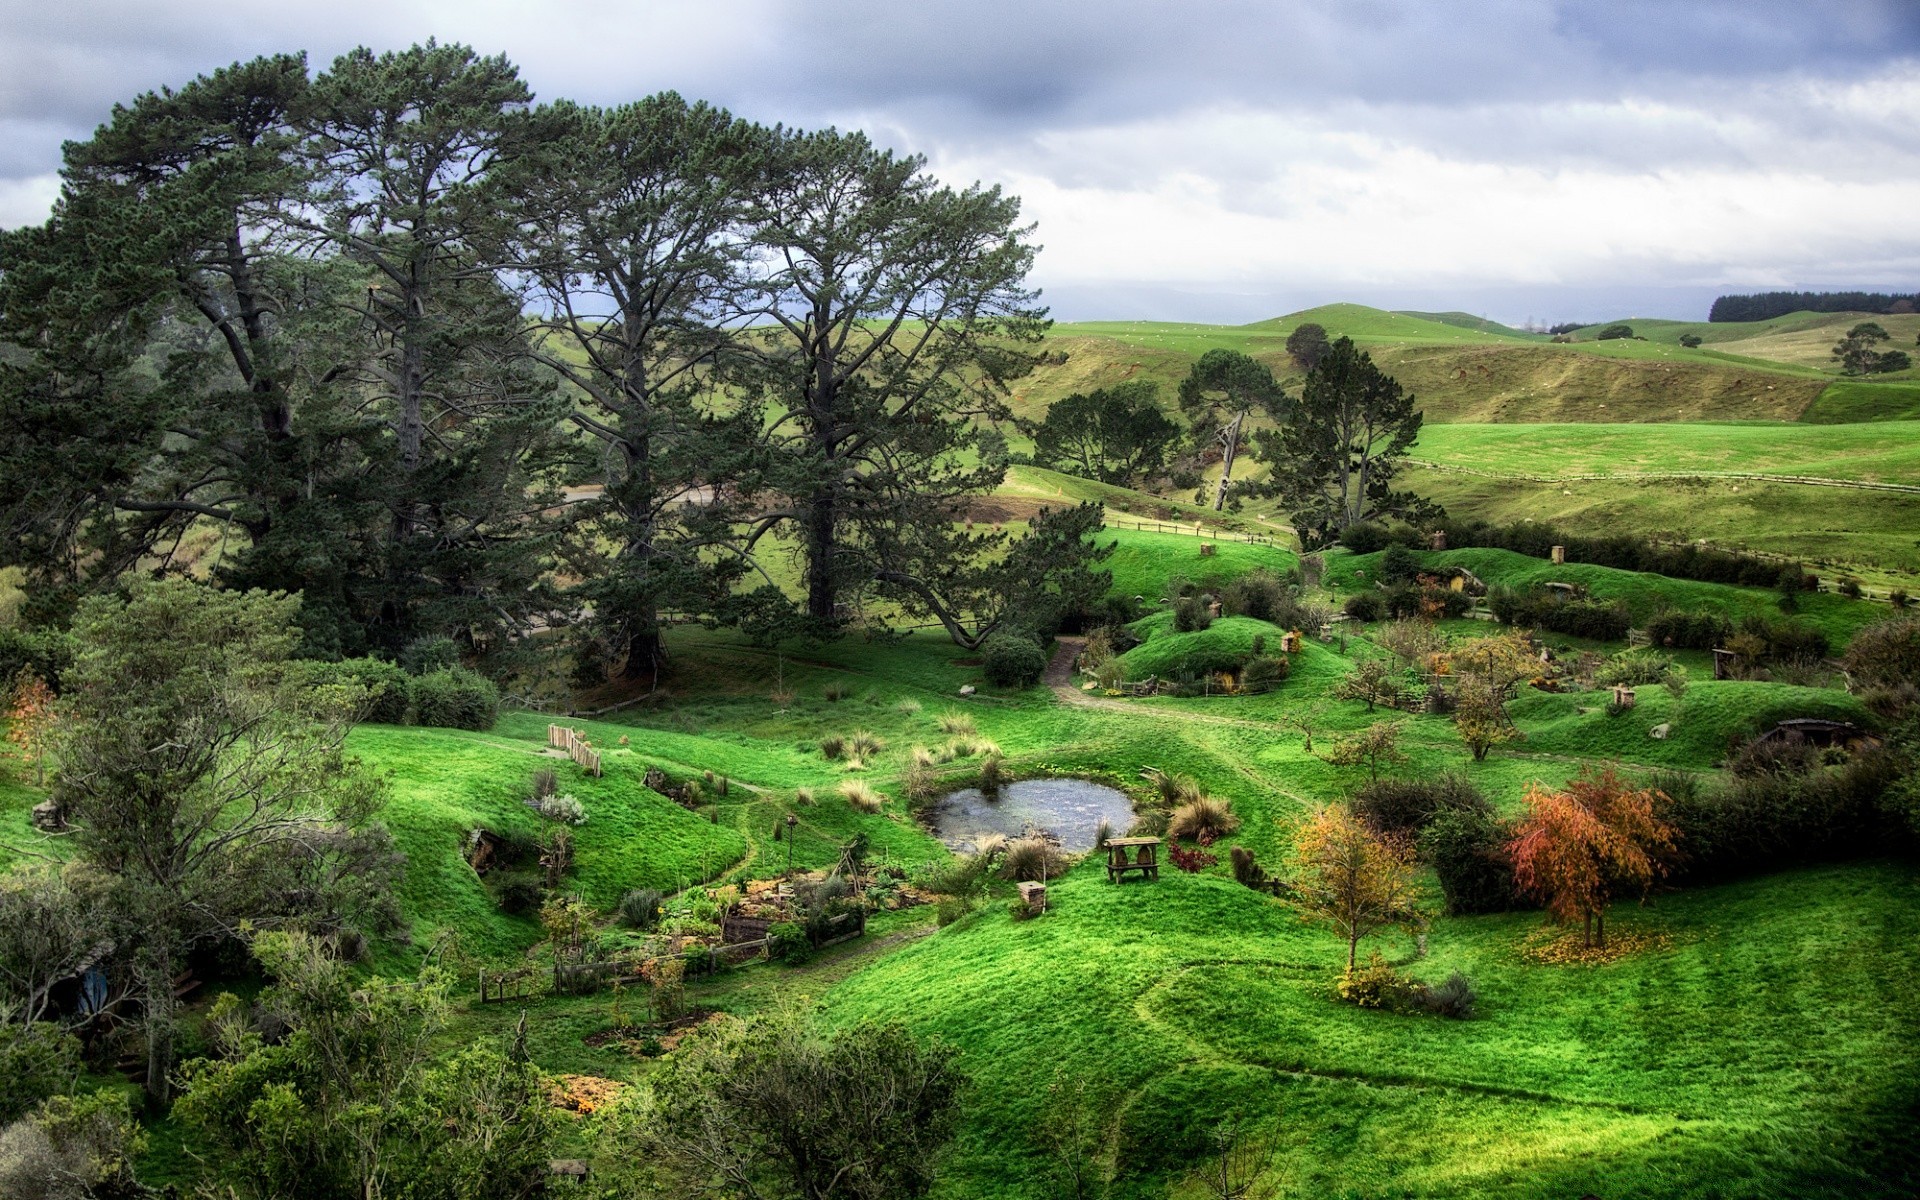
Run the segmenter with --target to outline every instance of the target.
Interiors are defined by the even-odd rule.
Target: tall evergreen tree
[[[755,521],[749,544],[776,528],[795,527],[805,570],[807,615],[820,626],[836,622],[845,589],[870,582],[883,565],[912,572],[930,554],[974,554],[983,548],[950,534],[963,499],[996,485],[1004,475],[1006,445],[988,423],[1005,417],[1006,381],[1029,369],[1046,320],[1025,282],[1035,251],[1018,219],[1018,203],[995,188],[953,191],[922,173],[923,159],[880,150],[860,133],[774,131],[750,214],[760,317],[773,326],[763,344],[774,412],[766,433],[773,457],[767,482],[780,501]]]
[[[732,533],[743,500],[754,492],[752,452],[760,428],[757,408],[731,401],[724,368],[735,338],[746,247],[742,221],[759,133],[725,112],[667,93],[609,111],[561,103],[540,111],[528,127],[525,150],[499,180],[509,223],[509,250],[533,295],[539,359],[566,382],[572,424],[595,443],[603,491],[587,503],[587,534],[574,567],[598,637],[629,678],[654,675],[663,662],[662,609],[711,615],[728,607],[730,586],[746,569]]]
[[[1179,389],[1180,406],[1190,423],[1193,440],[1199,449],[1215,439],[1221,444],[1222,472],[1212,505],[1217,512],[1224,507],[1239,449],[1249,438],[1244,424],[1251,417],[1264,416],[1278,424],[1286,419],[1287,398],[1268,367],[1237,351],[1217,349],[1207,351],[1195,364]]]
[[[1257,454],[1273,468],[1269,488],[1290,510],[1293,523],[1305,544],[1320,545],[1351,524],[1392,516],[1420,518],[1438,511],[1430,501],[1391,487],[1419,431],[1423,419],[1413,396],[1373,364],[1369,354],[1356,348],[1350,338],[1341,337],[1309,376],[1288,423],[1259,437]]]
[[[486,184],[532,96],[509,61],[431,42],[378,56],[363,48],[342,56],[315,82],[306,116],[308,147],[322,183],[308,227],[368,274],[356,308],[366,340],[352,368],[355,384],[391,433],[391,458],[375,465],[391,524],[380,544],[382,594],[367,618],[390,647],[425,633],[471,638],[523,630],[552,603],[542,583],[550,545],[547,517],[558,498],[553,476],[558,410],[548,380],[532,367],[517,299],[482,254],[493,220]]]

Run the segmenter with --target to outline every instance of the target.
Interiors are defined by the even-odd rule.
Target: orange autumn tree
[[[1667,859],[1675,848],[1678,831],[1657,813],[1668,798],[1656,789],[1631,787],[1609,767],[1596,776],[1586,771],[1559,791],[1533,786],[1525,797],[1528,811],[1509,847],[1519,890],[1544,902],[1555,918],[1563,922],[1584,921],[1584,945],[1605,947],[1605,910],[1618,895],[1636,891],[1643,897],[1655,879],[1667,872]]]
[[[1414,879],[1416,855],[1408,839],[1376,833],[1344,807],[1326,807],[1313,816],[1296,833],[1294,849],[1293,896],[1307,916],[1325,919],[1348,941],[1347,972],[1355,970],[1358,942],[1363,938],[1389,925],[1415,926],[1421,922]]]
[[[30,759],[34,766],[36,786],[44,783],[44,755],[53,730],[55,696],[48,683],[30,670],[23,668],[14,681],[8,695],[5,713],[9,723],[7,738],[20,747],[23,757]]]

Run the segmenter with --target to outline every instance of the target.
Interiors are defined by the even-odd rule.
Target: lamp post
[[[785,819],[787,831],[787,868],[786,873],[790,878],[792,871],[792,865],[794,830],[798,822],[796,814],[789,812]]]

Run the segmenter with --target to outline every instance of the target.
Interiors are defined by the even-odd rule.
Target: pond
[[[1066,852],[1076,853],[1092,849],[1098,828],[1103,818],[1117,834],[1125,831],[1135,817],[1130,800],[1122,791],[1087,780],[1067,778],[1041,778],[1009,783],[990,796],[973,787],[943,796],[927,813],[927,820],[943,843],[956,852],[973,853],[981,840],[994,835],[1017,838],[1031,826],[1051,832]]]

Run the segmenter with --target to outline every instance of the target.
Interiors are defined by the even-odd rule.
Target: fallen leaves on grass
[[[1549,926],[1540,926],[1522,940],[1521,955],[1535,964],[1559,966],[1598,966],[1621,960],[1645,952],[1663,952],[1672,948],[1673,938],[1665,932],[1626,930],[1610,932],[1605,946],[1585,946],[1580,929]]]
[[[549,1100],[554,1107],[582,1115],[587,1115],[616,1101],[627,1086],[617,1081],[588,1075],[562,1074],[550,1079],[548,1085]]]

